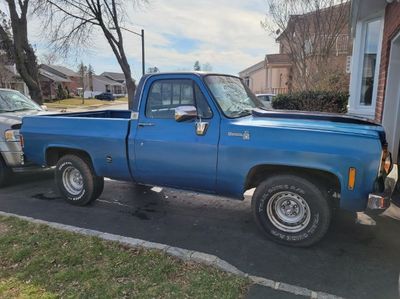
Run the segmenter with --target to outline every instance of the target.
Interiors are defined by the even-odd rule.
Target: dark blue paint
[[[204,74],[198,73],[151,74],[143,77],[134,100],[133,111],[139,112],[139,119],[131,119],[131,111],[105,111],[65,114],[60,116],[36,116],[24,117],[22,131],[25,142],[25,153],[28,159],[42,165],[46,165],[46,150],[53,147],[62,147],[82,150],[90,155],[97,175],[122,180],[132,180],[143,183],[180,188],[228,196],[234,198],[242,198],[247,175],[257,165],[277,165],[307,168],[325,171],[335,175],[341,184],[341,207],[349,210],[358,211],[365,209],[368,193],[373,192],[373,183],[377,176],[380,159],[383,131],[381,126],[365,122],[348,120],[341,122],[334,118],[314,117],[310,120],[305,117],[291,117],[284,113],[271,115],[263,113],[237,119],[226,118],[219,110],[203,81]],[[148,119],[144,113],[147,96],[151,83],[157,79],[193,79],[205,96],[213,112],[213,118],[209,120],[210,126],[205,136],[196,136],[195,131],[195,121],[189,121],[179,123],[169,119]],[[353,191],[347,189],[348,173],[349,167],[355,167],[357,171],[356,185]],[[243,133],[246,130],[250,135],[250,141],[236,136],[228,136],[228,132]],[[152,122],[154,126],[138,127],[140,122]],[[106,156],[112,156],[113,162],[107,163]]]

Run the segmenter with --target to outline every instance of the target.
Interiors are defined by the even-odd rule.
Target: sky
[[[264,20],[267,7],[265,0],[199,0],[195,1],[181,0],[148,0],[147,4],[134,7],[131,1],[127,1],[127,11],[126,28],[135,31],[145,30],[145,38],[146,68],[156,66],[162,71],[192,70],[196,59],[202,64],[207,63],[211,64],[213,71],[234,74],[262,60],[266,54],[278,52],[278,46],[273,38],[262,27],[260,22]],[[78,57],[72,56],[58,62],[74,69],[81,59],[86,65],[91,64],[97,74],[107,71],[122,72],[108,44],[100,32],[93,34],[92,48]],[[128,32],[124,32],[125,48],[132,68],[133,78],[138,79],[141,75],[141,38]],[[42,31],[40,24],[33,19],[29,24],[29,40],[35,45],[39,57],[48,51],[45,36]]]

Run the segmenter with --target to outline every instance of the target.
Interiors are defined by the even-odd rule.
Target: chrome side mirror
[[[175,120],[178,122],[180,122],[197,118],[197,110],[195,106],[180,106],[175,108]]]

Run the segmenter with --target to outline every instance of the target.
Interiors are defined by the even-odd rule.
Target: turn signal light
[[[24,139],[22,135],[19,135],[19,141],[22,149],[23,147],[24,149]]]
[[[352,168],[349,168],[348,181],[348,188],[349,190],[353,190],[355,185],[356,173],[356,169],[354,167],[350,167]]]

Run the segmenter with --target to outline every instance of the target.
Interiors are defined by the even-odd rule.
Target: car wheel
[[[6,184],[10,174],[10,170],[9,169],[6,165],[2,157],[0,155],[0,187],[2,187]]]
[[[94,186],[94,194],[92,200],[93,201],[94,201],[99,198],[102,193],[104,189],[104,178],[102,177],[95,177]]]
[[[100,193],[101,186],[89,162],[82,158],[76,155],[64,155],[58,162],[56,166],[55,177],[56,183],[61,194],[68,203],[75,205],[82,206],[86,205],[98,197]]]
[[[255,220],[260,229],[265,233],[267,237],[279,243],[290,246],[303,247],[311,246],[320,240],[326,233],[329,227],[332,213],[328,198],[309,180],[293,175],[280,175],[278,176],[269,178],[260,183],[253,196],[252,203],[252,209]]]

